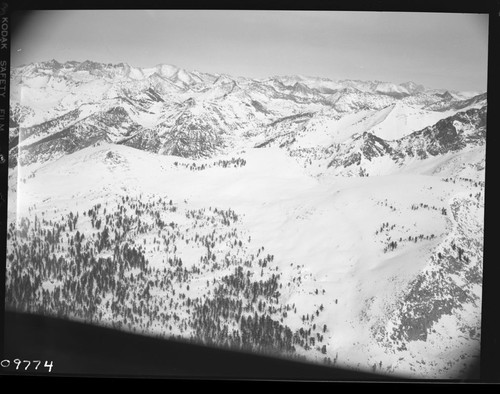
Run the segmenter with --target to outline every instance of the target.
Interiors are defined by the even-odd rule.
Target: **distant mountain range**
[[[208,157],[239,147],[260,147],[276,145],[297,152],[307,147],[309,152],[303,159],[311,161],[311,148],[316,150],[314,156],[329,157],[323,169],[362,166],[362,161],[385,155],[398,164],[407,156],[423,158],[483,142],[487,99],[486,94],[429,89],[413,82],[398,84],[377,81],[333,80],[323,78],[294,76],[274,77],[261,80],[185,70],[171,65],[160,65],[150,68],[136,68],[126,64],[103,64],[90,61],[62,63],[52,60],[14,68],[11,75],[10,142],[10,165],[39,163],[52,160],[102,141],[125,145],[156,153],[192,158]],[[455,126],[456,121],[466,128],[474,127],[476,131],[465,137],[459,134]]]
[[[142,68],[85,61],[60,63],[54,60],[11,69],[9,180],[9,235],[7,243],[6,306],[14,310],[60,316],[125,330],[241,350],[259,351],[391,376],[462,379],[480,358],[487,94],[430,89],[416,83],[342,80],[300,76],[280,76],[256,79],[186,70],[170,65]]]

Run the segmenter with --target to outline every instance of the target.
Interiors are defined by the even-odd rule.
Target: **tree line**
[[[153,333],[164,337],[179,336],[187,340],[258,351],[294,355],[297,346],[326,354],[326,345],[320,347],[326,328],[313,326],[311,321],[304,321],[303,329],[293,330],[284,323],[288,313],[297,313],[296,306],[282,305],[280,288],[284,285],[274,263],[274,255],[264,252],[263,246],[252,252],[251,237],[247,237],[238,226],[239,218],[234,210],[211,207],[198,210],[180,210],[178,205],[166,197],[140,197],[123,196],[113,203],[96,204],[89,209],[49,217],[49,212],[38,213],[34,206],[30,211],[30,218],[23,217],[8,226],[8,248],[6,294],[6,306],[18,310],[81,319],[90,322],[142,333]],[[188,258],[181,252],[187,248],[196,248],[200,253],[198,259]],[[204,278],[209,278],[204,289],[194,285]]]

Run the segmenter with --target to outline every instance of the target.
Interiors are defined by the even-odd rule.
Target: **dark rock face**
[[[362,153],[369,161],[373,158],[392,154],[393,150],[388,142],[370,133],[366,133],[362,134],[365,141],[361,148]]]
[[[20,130],[20,137],[21,141],[30,137],[35,136],[42,135],[45,133],[53,132],[55,130],[62,130],[77,119],[80,113],[80,109],[75,109],[61,116],[42,123],[40,124],[25,128],[21,127]]]
[[[14,166],[17,162],[22,165],[28,165],[38,161],[42,162],[56,159],[66,154],[72,153],[98,142],[107,140],[105,129],[101,128],[96,125],[90,124],[77,124],[38,141],[30,145],[24,146],[17,150],[12,150],[12,161],[11,165]]]
[[[328,165],[328,167],[341,167],[346,168],[355,165],[360,166],[363,160],[371,161],[375,158],[388,155],[391,156],[394,154],[393,149],[388,141],[386,141],[368,132],[364,132],[362,135],[358,135],[354,137],[346,144],[339,145],[337,148],[339,153],[335,155]]]
[[[487,107],[485,106],[480,109],[471,109],[441,120],[434,125],[415,132],[398,140],[388,141],[366,132],[361,135],[355,135],[345,143],[337,145],[328,166],[336,168],[341,167],[345,168],[353,166],[360,166],[364,160],[370,161],[377,157],[388,156],[396,163],[400,163],[409,158],[416,157],[420,159],[425,159],[429,157],[445,154],[449,152],[456,152],[469,146],[480,145],[484,144],[486,139],[486,121]]]
[[[65,86],[71,95],[78,95],[78,89],[88,82],[104,81],[105,91],[112,86],[111,99],[107,95],[83,105],[77,99],[75,107],[68,106],[68,111],[42,123],[33,124],[34,120],[46,117],[15,102],[9,113],[10,128],[9,143],[11,168],[20,163],[43,162],[86,147],[98,141],[107,141],[153,152],[192,158],[207,157],[215,154],[231,144],[231,138],[240,138],[239,130],[242,136],[256,137],[252,143],[254,147],[277,146],[288,150],[301,148],[296,142],[313,128],[308,128],[308,121],[317,117],[334,117],[361,110],[378,110],[407,96],[422,104],[421,96],[431,96],[423,86],[410,82],[399,85],[382,84],[378,82],[340,81],[338,87],[311,87],[304,78],[298,82],[285,79],[286,84],[278,79],[237,81],[231,77],[187,72],[170,66],[165,73],[155,73],[142,79],[129,78],[132,70],[127,64],[110,65],[90,61],[58,63],[54,60],[14,69],[12,75],[13,86],[23,86],[24,81],[42,75]],[[462,149],[471,144],[483,144],[485,139],[486,109],[485,104],[482,110],[470,110],[453,116],[398,140],[386,141],[369,133],[354,136],[346,142],[320,148],[326,150],[322,157],[328,159],[328,167],[348,168],[372,161],[378,157],[389,157],[398,164],[409,157],[424,158]],[[448,91],[438,96],[434,95],[428,108],[436,110],[460,109],[473,104],[481,105],[486,99],[486,94],[457,102]],[[153,127],[148,119],[160,114]],[[198,96],[207,92],[209,99]],[[53,112],[60,114],[64,105]],[[193,85],[184,81],[197,81]],[[86,82],[81,82],[82,73]]]
[[[476,104],[484,102],[484,105],[486,105],[487,97],[487,93],[480,94],[469,99],[461,100],[454,100],[450,93],[446,92],[444,95],[449,94],[443,98],[443,95],[439,95],[442,99],[442,100],[436,103],[429,104],[426,109],[437,111],[457,110],[457,111],[470,106]]]
[[[442,94],[438,94],[436,95],[440,97],[444,100],[448,100],[447,101],[453,100],[453,97],[450,92],[447,91]]]
[[[218,120],[214,117],[205,118],[196,116],[189,111],[185,111],[177,119],[166,135],[162,147],[162,153],[183,157],[189,157],[193,158],[208,157],[217,151],[223,144],[223,140],[220,135],[217,128]]]
[[[79,110],[72,111],[56,119],[25,129],[21,129],[21,140],[32,136],[41,138],[36,139],[33,143],[25,144],[15,149],[11,149],[10,155],[12,160],[10,164],[13,168],[17,163],[24,165],[55,159],[63,155],[72,153],[92,145],[98,142],[114,142],[118,143],[133,136],[142,129],[139,125],[133,122],[126,111],[121,107],[116,106],[106,111],[96,113],[74,123],[80,114]],[[111,128],[120,129],[120,126],[124,126],[121,135],[111,135]],[[46,138],[42,136],[48,134]]]
[[[441,120],[434,125],[413,133],[406,137],[399,140],[397,148],[410,157],[416,156],[420,158],[425,158],[463,149],[470,144],[480,144],[485,142],[486,114],[487,110],[486,106],[480,109],[471,109]],[[465,135],[457,130],[458,125],[467,127],[473,130],[470,134]]]

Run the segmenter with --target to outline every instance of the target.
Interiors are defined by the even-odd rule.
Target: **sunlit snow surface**
[[[276,257],[276,266],[283,276],[284,289],[281,293],[280,303],[296,304],[297,314],[290,314],[286,322],[291,329],[300,329],[302,321],[299,317],[323,305],[325,310],[315,322],[319,328],[325,324],[329,327],[324,339],[330,358],[338,357],[336,365],[365,369],[382,360],[382,372],[429,378],[456,377],[463,369],[461,364],[477,360],[480,341],[457,335],[457,325],[479,326],[480,310],[469,305],[455,315],[444,315],[433,328],[435,332],[425,341],[410,341],[406,350],[394,351],[394,346],[385,347],[374,338],[372,331],[374,324],[396,325],[397,303],[411,280],[430,264],[432,254],[446,246],[447,239],[456,231],[456,221],[436,210],[411,210],[411,205],[421,203],[450,210],[451,200],[468,200],[468,193],[477,191],[467,184],[443,182],[441,177],[432,175],[432,170],[441,165],[439,161],[421,164],[421,171],[366,178],[313,178],[280,149],[251,149],[233,154],[246,160],[248,164],[242,168],[211,168],[201,172],[193,172],[173,165],[179,158],[161,156],[122,146],[103,144],[96,147],[87,148],[38,168],[35,177],[18,184],[17,194],[11,194],[10,201],[17,201],[17,205],[11,204],[10,221],[14,222],[16,216],[32,216],[45,211],[45,220],[56,219],[63,213],[88,210],[98,202],[112,206],[117,196],[155,195],[168,197],[190,209],[212,206],[233,209],[242,217],[240,224],[256,246],[262,245]],[[396,227],[388,233],[393,240],[421,234],[434,234],[436,238],[415,244],[410,242],[389,253],[382,252],[387,234],[374,235],[385,221]],[[461,220],[482,230],[482,204],[473,206]],[[182,252],[188,265],[194,264],[201,252],[194,246]],[[153,265],[161,266],[160,255],[151,252],[148,257]],[[323,354],[302,350],[304,356],[321,361]],[[120,160],[119,165],[105,160],[110,151]],[[80,232],[90,231],[89,223],[81,222]],[[473,290],[479,307],[481,294],[479,287]],[[299,286],[292,282],[294,276],[303,276]],[[450,367],[446,363],[456,359],[462,361]],[[466,235],[479,240],[481,232]],[[20,168],[17,176],[21,177],[26,169]],[[37,207],[28,214],[28,207]]]
[[[29,148],[74,126],[84,135],[87,127],[102,128],[102,114],[117,107],[123,109],[121,122],[106,129],[106,139],[75,150],[51,152],[9,170],[9,228],[22,228],[25,218],[47,230],[56,223],[65,224],[69,214],[80,214],[75,227],[62,229],[60,246],[48,254],[67,259],[69,271],[61,274],[34,270],[32,266],[21,266],[18,256],[29,235],[8,239],[7,292],[18,294],[6,305],[11,308],[57,314],[46,299],[64,299],[75,264],[71,243],[77,233],[84,234],[95,259],[116,259],[115,244],[97,251],[102,231],[88,215],[100,203],[99,217],[105,219],[104,213],[131,218],[133,225],[126,231],[109,223],[113,242],[139,248],[146,258],[149,271],[135,266],[119,274],[131,284],[121,299],[118,290],[97,289],[81,281],[82,291],[91,293],[95,311],[79,307],[68,315],[77,320],[92,313],[91,322],[146,334],[197,340],[216,346],[229,346],[243,331],[242,316],[266,316],[307,344],[294,340],[294,352],[279,352],[270,343],[268,351],[288,357],[304,356],[308,361],[396,376],[431,379],[466,377],[470,367],[478,362],[480,342],[485,147],[480,142],[430,157],[406,156],[398,162],[387,155],[364,157],[359,165],[329,167],[336,153],[363,148],[361,136],[370,134],[384,141],[397,141],[457,113],[452,107],[430,111],[425,105],[439,101],[426,91],[397,100],[388,94],[407,94],[411,86],[353,81],[325,81],[296,77],[273,79],[266,82],[197,73],[164,65],[146,69],[113,69],[113,75],[97,79],[85,71],[59,71],[71,78],[64,83],[45,72],[30,73],[12,93],[13,102],[32,109],[24,118],[25,129],[61,116],[52,126],[21,138],[17,149]],[[188,158],[153,152],[119,144],[128,138],[131,126],[137,131],[152,130],[166,147],[171,131],[182,132],[204,126],[204,131],[224,135],[224,146],[206,157]],[[239,293],[216,295],[239,265],[252,284],[279,275],[278,288],[268,298]],[[239,300],[249,307],[241,316],[212,316],[214,338],[207,338],[195,330],[207,321],[194,315],[198,306]],[[28,302],[12,289],[14,273],[43,281]],[[172,284],[161,283],[162,275],[176,270],[167,260],[181,257],[183,269],[190,271],[187,281],[172,274]],[[457,121],[453,125],[461,135],[475,137],[473,125]],[[130,314],[115,314],[113,304],[117,300]],[[480,108],[486,103],[480,100],[460,109]],[[237,219],[221,220],[221,212],[237,214]],[[340,89],[334,93],[307,92],[312,89]],[[474,95],[453,93],[458,101]],[[32,242],[33,250],[52,247]],[[156,318],[143,317],[154,310]],[[137,208],[137,200],[149,205]],[[274,257],[262,264],[268,254]]]

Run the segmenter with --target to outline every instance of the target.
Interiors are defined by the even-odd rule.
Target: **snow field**
[[[52,163],[36,168],[35,177],[18,184],[17,204],[9,204],[11,215],[25,216],[29,207],[36,205],[35,212],[45,210],[55,218],[70,210],[87,210],[100,201],[111,213],[116,195],[146,195],[169,196],[183,210],[212,206],[234,209],[241,218],[241,227],[251,238],[251,245],[265,245],[265,251],[275,256],[274,264],[283,276],[281,303],[295,305],[298,313],[289,313],[286,321],[293,330],[302,324],[301,316],[314,314],[322,305],[323,309],[309,325],[316,324],[319,331],[326,323],[325,341],[330,359],[338,356],[340,365],[369,369],[372,362],[383,361],[384,368],[389,365],[406,373],[409,366],[406,361],[396,362],[374,344],[370,329],[375,319],[383,319],[388,306],[411,279],[426,266],[429,256],[450,230],[449,219],[438,210],[448,207],[454,196],[474,189],[467,184],[454,184],[429,175],[442,164],[442,159],[425,163],[425,170],[419,175],[404,173],[376,177],[316,179],[310,177],[297,162],[280,149],[248,149],[238,155],[248,161],[242,168],[211,168],[198,172],[174,166],[174,162],[191,163],[187,159],[159,156],[124,146],[101,144],[63,157]],[[222,270],[218,275],[205,274],[190,283],[189,296],[194,297],[204,294],[206,281],[218,280],[226,271]],[[384,253],[383,249],[388,241],[421,235],[434,234],[436,238],[415,243],[398,242],[398,249]],[[179,254],[189,267],[197,263],[201,250],[180,242]],[[145,239],[151,265],[159,269],[165,256],[149,249],[155,234],[148,234],[136,241],[140,246]],[[181,213],[171,215],[184,231],[189,230],[189,224]],[[88,218],[80,217],[82,233],[91,229]],[[438,208],[412,210],[411,205],[421,203]],[[418,344],[412,343],[409,351],[422,354]],[[435,355],[426,353],[427,362],[430,366]],[[120,164],[107,160],[109,151]],[[386,221],[390,226],[375,234]],[[430,370],[420,368],[419,373],[425,375]]]

